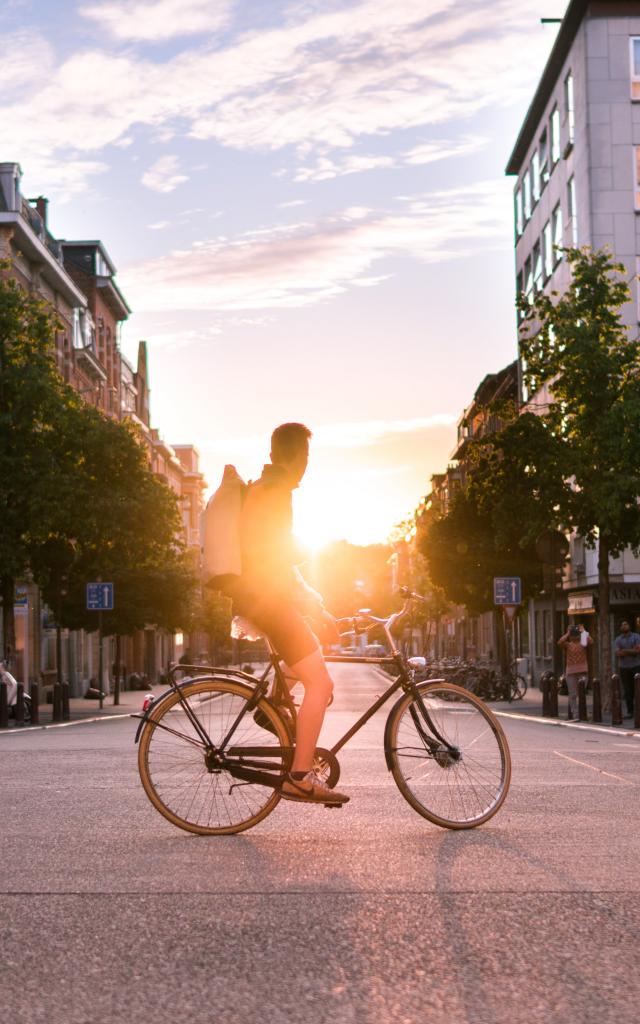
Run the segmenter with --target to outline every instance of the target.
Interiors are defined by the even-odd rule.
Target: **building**
[[[559,246],[608,246],[628,269],[633,298],[623,311],[623,319],[636,335],[640,318],[638,281],[634,279],[640,265],[640,2],[628,0],[571,0],[507,165],[506,174],[515,176],[514,198],[516,291],[532,296],[542,290],[562,292],[568,285],[570,272]],[[530,603],[531,667],[534,678],[552,666],[557,638],[566,626],[567,616],[577,616],[594,633],[597,574],[595,570],[597,552],[585,551],[582,538],[574,537],[555,622],[551,621],[551,604],[548,596]],[[611,629],[615,631],[621,617],[636,616],[640,611],[640,561],[629,551],[610,563],[613,606]],[[522,408],[543,408],[548,398],[546,386],[534,396],[525,393],[520,380]]]

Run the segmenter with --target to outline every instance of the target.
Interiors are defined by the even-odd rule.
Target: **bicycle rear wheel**
[[[480,699],[465,689],[449,683],[431,683],[417,687],[420,699],[408,692],[390,712],[386,733],[387,754],[394,779],[403,796],[418,813],[439,826],[454,829],[469,829],[484,823],[497,812],[507,795],[511,774],[511,758],[506,738],[498,720]]]
[[[213,765],[207,755],[205,742],[186,713],[178,693],[171,692],[153,708],[140,736],[138,766],[144,790],[156,809],[171,823],[184,830],[203,835],[222,835],[236,833],[252,827],[267,816],[281,799],[278,789],[234,776],[222,766]],[[271,771],[275,777],[288,769],[292,754],[291,743],[286,726],[268,701],[261,699],[257,706],[259,721],[267,719],[272,729],[268,731],[253,719],[256,709],[247,710],[247,704],[255,692],[251,687],[226,679],[209,678],[185,683],[179,690],[215,748],[219,747],[238,718],[238,724],[230,740],[234,763],[249,762],[252,767]]]

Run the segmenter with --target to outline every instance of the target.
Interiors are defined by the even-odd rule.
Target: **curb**
[[[127,718],[134,717],[134,713],[122,713],[114,715],[105,715],[97,717],[79,719],[74,721],[33,726],[23,726],[21,729],[15,728],[0,732],[0,737],[11,736],[23,736],[28,734],[33,731],[39,731],[76,726],[101,722],[112,721]]]
[[[569,728],[575,731],[593,731],[626,738],[633,738],[640,739],[640,732],[624,730],[619,727],[606,726],[595,724],[583,723],[546,718],[514,712],[501,711],[491,708],[494,714],[499,717],[511,718],[516,720],[532,722],[553,727]]]

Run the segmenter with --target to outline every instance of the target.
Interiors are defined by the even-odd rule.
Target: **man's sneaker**
[[[350,798],[346,795],[330,788],[316,777],[313,772],[309,772],[302,780],[296,780],[288,773],[281,785],[280,791],[282,798],[296,802],[303,802],[318,803],[330,806],[340,806],[349,801]]]

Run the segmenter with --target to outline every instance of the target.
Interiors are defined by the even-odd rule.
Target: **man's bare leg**
[[[305,694],[297,716],[295,753],[291,771],[296,772],[307,772],[311,770],[318,738],[321,730],[326,709],[333,690],[333,684],[320,648],[289,667],[293,675],[304,685]]]

